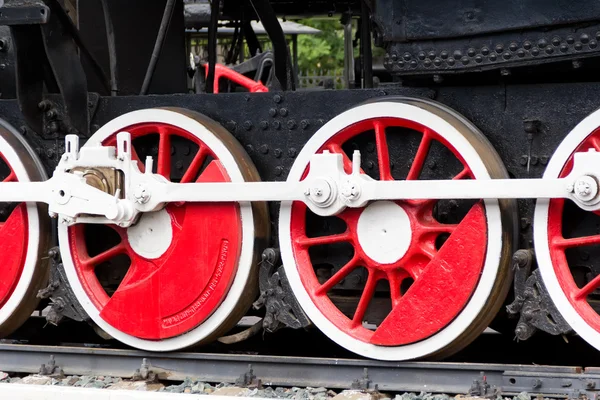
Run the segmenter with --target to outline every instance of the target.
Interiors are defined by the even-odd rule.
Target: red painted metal
[[[259,81],[255,81],[225,66],[220,64],[216,64],[215,67],[214,86],[213,87],[214,93],[219,93],[219,82],[221,78],[227,79],[237,84],[246,88],[250,92],[269,92],[268,88]],[[205,69],[206,71],[206,76],[208,76],[208,64]]]
[[[156,259],[147,259],[137,254],[129,244],[126,230],[113,225],[108,225],[117,232],[121,240],[117,245],[94,256],[89,255],[84,235],[86,226],[81,224],[71,227],[69,231],[71,252],[78,275],[84,289],[106,322],[122,332],[144,339],[158,340],[180,335],[198,326],[214,312],[225,298],[236,274],[241,242],[241,223],[238,204],[233,203],[182,203],[168,205],[166,209],[172,220],[173,240],[166,253]],[[180,182],[225,182],[230,181],[224,168],[209,147],[188,132],[171,125],[147,123],[121,129],[131,133],[133,140],[151,134],[159,134],[157,172],[169,179],[171,178],[171,138],[177,136],[183,137],[197,144],[199,148]],[[124,254],[132,261],[126,275],[112,296],[108,295],[95,274],[95,267]],[[115,136],[111,136],[104,144],[114,146]],[[201,169],[209,159],[208,165]]]
[[[559,283],[567,298],[579,315],[595,330],[600,331],[600,316],[591,306],[587,298],[590,294],[600,287],[600,275],[596,276],[580,288],[576,283],[565,253],[569,249],[586,246],[600,245],[600,234],[589,236],[564,238],[563,233],[564,207],[565,199],[552,199],[549,204],[548,219],[548,236],[551,260]],[[573,154],[577,152],[587,152],[590,148],[600,152],[600,129],[596,129],[581,143],[568,160],[561,172],[560,177],[565,177],[571,172],[573,164]]]
[[[433,217],[434,200],[396,201],[409,216],[412,232],[412,240],[406,253],[399,261],[389,264],[381,264],[368,257],[360,246],[357,234],[357,223],[363,209],[347,209],[336,216],[346,223],[345,233],[318,237],[306,237],[306,219],[307,207],[298,201],[292,205],[291,231],[292,245],[301,280],[313,302],[325,316],[341,330],[353,337],[367,343],[390,346],[404,345],[425,339],[447,326],[466,305],[476,287],[484,265],[487,246],[487,225],[484,206],[481,202],[476,203],[458,225],[440,223]],[[383,118],[363,121],[345,128],[325,143],[319,151],[327,150],[344,155],[344,167],[347,173],[351,171],[351,161],[341,148],[343,144],[361,133],[374,130],[380,178],[384,180],[392,180],[386,127],[403,127],[422,133],[422,138],[406,179],[419,179],[425,161],[432,141],[437,141],[449,148],[465,167],[454,179],[473,179],[473,174],[458,152],[437,133],[414,122],[396,118]],[[314,246],[341,243],[350,243],[354,250],[353,258],[324,282],[319,282],[309,255],[309,249]],[[333,288],[358,267],[366,268],[368,276],[352,319],[343,314],[328,296]],[[392,310],[384,320],[374,331],[363,327],[363,321],[379,280],[387,280],[389,284]],[[436,249],[435,241],[441,233],[450,235],[440,249]],[[410,279],[415,281],[405,293],[401,292],[402,281]]]
[[[25,263],[28,244],[28,217],[25,203],[17,205],[5,221],[0,224],[0,254],[2,254],[2,263],[0,266],[0,308],[6,303],[13,293],[22,275],[23,269]],[[14,172],[1,154],[0,156],[11,171],[1,182],[17,182],[18,180]]]

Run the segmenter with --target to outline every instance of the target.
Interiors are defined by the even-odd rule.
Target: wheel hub
[[[132,250],[139,256],[149,259],[156,259],[161,257],[167,250],[170,246],[173,238],[173,231],[171,218],[165,208],[156,212],[144,213],[137,224],[132,226],[127,229],[127,236]]]
[[[365,254],[375,262],[383,264],[390,264],[399,261],[406,253],[410,246],[412,238],[412,230],[410,220],[406,211],[399,205],[391,201],[376,201],[365,208],[358,219],[357,230],[358,240]]]

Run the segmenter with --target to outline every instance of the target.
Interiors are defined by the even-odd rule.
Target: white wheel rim
[[[600,350],[600,333],[590,326],[579,314],[572,305],[562,289],[555,273],[550,254],[550,248],[548,244],[548,216],[550,201],[546,199],[537,199],[534,217],[534,239],[536,256],[544,284],[557,308],[567,323],[586,341],[596,348]],[[554,153],[547,166],[543,178],[547,179],[553,179],[559,176],[565,164],[577,147],[595,130],[600,126],[600,110],[597,110],[579,123],[564,139]]]
[[[292,249],[290,229],[292,202],[282,202],[279,221],[279,233],[281,254],[286,274],[296,298],[313,323],[331,339],[347,349],[363,356],[383,360],[404,360],[424,357],[445,348],[467,330],[480,313],[491,293],[498,273],[503,242],[502,237],[501,211],[497,200],[484,200],[488,229],[488,239],[485,263],[479,282],[468,303],[454,320],[439,332],[422,341],[402,346],[379,346],[360,341],[337,328],[315,305],[301,282]],[[430,128],[450,143],[463,157],[477,179],[490,179],[489,173],[477,152],[464,136],[446,120],[428,111],[413,105],[395,102],[377,102],[356,107],[337,116],[317,131],[300,152],[289,173],[288,181],[295,182],[299,181],[312,155],[335,134],[348,126],[367,119],[392,117],[413,121]]]
[[[26,209],[27,209],[28,229],[28,244],[25,261],[19,281],[13,292],[7,301],[0,309],[0,326],[13,316],[17,309],[24,300],[28,290],[33,283],[33,277],[39,257],[40,237],[40,216],[36,203],[28,203]],[[20,138],[18,133],[3,124],[1,125],[8,130],[19,139],[25,147],[32,154],[26,154],[19,156],[4,138],[0,137],[0,153],[2,153],[20,182],[28,182],[32,180],[26,170],[25,165],[21,162],[21,157],[32,157],[33,152],[28,148],[29,146]],[[39,160],[34,160],[37,167],[40,165]]]
[[[59,243],[66,274],[70,285],[85,311],[96,324],[114,338],[126,344],[141,349],[155,351],[171,351],[191,346],[203,340],[220,328],[234,311],[243,293],[252,268],[254,245],[254,224],[252,206],[248,203],[240,203],[240,212],[242,228],[242,242],[237,271],[232,284],[225,298],[214,312],[205,321],[195,328],[179,336],[157,341],[141,339],[117,330],[105,321],[84,290],[77,274],[69,246],[68,237],[68,228],[63,225],[59,225]],[[197,121],[178,112],[162,109],[146,109],[132,112],[121,116],[109,122],[96,132],[84,146],[99,145],[107,138],[128,126],[141,123],[161,123],[174,125],[196,136],[213,151],[226,170],[231,182],[243,182],[244,178],[233,156],[222,142],[211,132]]]

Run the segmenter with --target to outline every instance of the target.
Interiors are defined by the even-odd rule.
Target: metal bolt
[[[267,130],[269,126],[268,122],[264,120],[260,122],[260,128],[263,130]]]
[[[134,191],[134,195],[135,201],[139,204],[146,204],[150,199],[150,194],[147,190],[143,185],[138,185]]]
[[[276,120],[277,121],[273,121],[272,125],[275,130],[280,130],[281,128],[281,122]]]
[[[304,130],[308,128],[310,124],[308,120],[305,119],[300,122],[301,129],[302,128]]]
[[[268,112],[271,117],[275,117],[277,114],[277,110],[274,108],[270,108]]]
[[[276,94],[277,95],[274,95],[273,99],[275,103],[280,103],[282,101],[282,97],[280,95]]]
[[[277,176],[281,176],[283,172],[283,168],[281,166],[277,166],[275,169],[275,175]]]
[[[282,108],[279,110],[279,114],[284,117],[288,115],[288,110],[286,108]]]
[[[287,124],[288,129],[292,130],[296,129],[297,125],[295,121],[295,120],[291,119],[293,120],[289,120]]]
[[[253,126],[252,122],[248,120],[243,123],[243,128],[247,131],[251,130]]]
[[[592,381],[587,381],[586,384],[586,389],[595,389],[596,385],[596,383]]]

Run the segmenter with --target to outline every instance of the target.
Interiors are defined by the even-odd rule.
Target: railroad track
[[[54,346],[0,344],[0,370],[17,373],[38,373],[43,364],[49,371],[53,365],[68,375],[103,375],[131,378],[137,373],[155,373],[160,380],[181,381],[188,377],[198,377],[207,382],[223,382],[232,383],[260,379],[263,384],[277,386],[307,386],[340,389],[354,388],[395,392],[466,393],[474,389],[484,391],[488,384],[488,393],[498,391],[503,394],[513,394],[525,391],[531,394],[571,398],[585,395],[589,398],[595,398],[600,385],[600,368],[585,368],[573,366],[554,366],[436,362],[384,362],[360,359],[317,358],[232,354],[218,354],[183,352],[159,354],[133,350]]]

